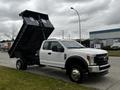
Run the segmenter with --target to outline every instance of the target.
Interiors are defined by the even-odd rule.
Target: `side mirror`
[[[52,51],[57,52],[64,52],[64,48],[57,48],[57,46],[53,46],[52,49]]]
[[[60,48],[59,51],[60,52],[64,52],[64,48]]]

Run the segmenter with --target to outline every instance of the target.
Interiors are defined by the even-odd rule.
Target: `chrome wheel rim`
[[[71,76],[74,81],[79,81],[80,77],[80,71],[77,69],[73,69],[71,73]]]

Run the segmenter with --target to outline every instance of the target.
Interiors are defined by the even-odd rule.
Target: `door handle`
[[[51,52],[49,52],[48,55],[51,55]]]

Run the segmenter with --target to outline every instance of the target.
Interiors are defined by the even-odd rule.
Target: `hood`
[[[82,48],[80,49],[69,49],[71,53],[72,52],[83,53],[91,55],[102,54],[108,53],[106,52],[108,51],[99,49],[91,48]]]

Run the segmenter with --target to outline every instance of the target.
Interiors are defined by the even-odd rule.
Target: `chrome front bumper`
[[[90,73],[101,73],[107,71],[108,71],[108,70],[110,67],[110,65],[108,64],[104,65],[98,66],[88,66],[89,72]]]

